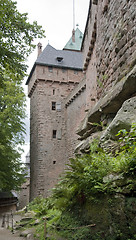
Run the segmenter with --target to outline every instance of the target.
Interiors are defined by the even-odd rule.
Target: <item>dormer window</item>
[[[63,57],[58,57],[56,58],[59,64],[60,63],[63,61]]]

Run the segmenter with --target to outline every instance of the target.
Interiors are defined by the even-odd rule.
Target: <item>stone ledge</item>
[[[93,124],[91,125],[90,123],[99,123],[101,120],[101,115],[104,114],[115,113],[115,115],[122,105],[124,101],[131,97],[135,92],[136,94],[136,64],[131,71],[114,86],[103,98],[99,100],[93,108],[89,111],[79,127],[76,133],[84,139],[86,138],[85,133],[90,129],[91,129]]]

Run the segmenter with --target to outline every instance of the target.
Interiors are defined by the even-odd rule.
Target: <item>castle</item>
[[[72,32],[72,37],[65,46],[63,50],[57,50],[48,44],[43,51],[40,42],[38,45],[38,58],[34,64],[27,81],[28,89],[28,95],[30,98],[30,159],[31,165],[30,176],[30,200],[40,195],[47,197],[50,193],[50,189],[54,186],[57,181],[59,176],[64,170],[69,158],[76,153],[87,152],[90,140],[97,131],[97,127],[94,123],[98,123],[109,124],[113,119],[125,100],[135,96],[136,90],[136,69],[135,65],[136,59],[136,22],[135,13],[136,5],[135,0],[90,0],[86,25],[84,34],[82,34],[78,28]]]

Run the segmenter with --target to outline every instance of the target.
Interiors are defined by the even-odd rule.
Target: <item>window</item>
[[[62,68],[62,72],[65,73],[66,71],[66,69]]]
[[[58,131],[57,129],[57,135],[56,136],[58,140],[61,140],[62,136],[62,132],[60,128]]]
[[[52,137],[55,138],[56,138],[57,132],[57,130],[53,130],[53,134]]]
[[[56,110],[56,102],[52,102],[52,110]]]
[[[52,73],[53,71],[53,67],[49,66],[48,69],[48,71]]]
[[[56,109],[57,111],[61,111],[61,103],[57,102],[56,105]]]
[[[75,69],[74,74],[78,75],[78,70],[77,72]]]
[[[61,103],[59,102],[55,103],[57,102],[52,102],[52,109],[53,111],[58,110],[56,111],[61,111]]]
[[[62,138],[62,130],[60,129],[56,130],[53,130],[52,133],[52,138],[55,139],[61,140]]]
[[[61,63],[63,59],[63,57],[58,57],[56,58],[59,64],[60,63]]]
[[[53,89],[53,95],[55,95],[55,89]]]
[[[56,161],[53,161],[53,164],[56,164]]]

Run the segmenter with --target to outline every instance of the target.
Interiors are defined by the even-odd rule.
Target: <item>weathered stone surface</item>
[[[86,139],[82,141],[76,146],[75,150],[75,154],[88,153],[90,152],[90,146],[91,142],[95,139],[99,139],[103,132],[101,131],[102,132],[97,132],[92,134],[91,136]]]
[[[33,219],[33,217],[23,217],[20,222],[25,222],[29,221]]]
[[[129,98],[135,93],[136,93],[136,65],[130,72],[113,87],[104,97],[97,102],[93,109],[90,110],[85,118],[82,122],[77,132],[78,135],[83,136],[88,130],[92,128],[92,125],[89,123],[97,123],[101,121],[101,116],[102,114],[115,113],[119,110],[124,101]]]
[[[34,240],[33,234],[29,234],[31,233],[28,234],[26,239],[29,240]]]
[[[22,216],[19,222],[16,222],[16,225],[14,227],[15,230],[17,230],[23,227],[27,226],[28,222],[34,219],[35,213],[31,211],[32,212],[29,212],[25,213],[23,217]]]
[[[130,128],[132,123],[136,122],[136,97],[134,97],[129,99],[124,102],[121,108],[118,112],[116,116],[108,127],[105,132],[102,136],[100,140],[101,145],[105,147],[106,147],[107,144],[107,149],[109,146],[107,141],[111,140],[115,141],[117,138],[116,134],[117,134],[119,130],[124,129],[126,129],[128,131]]]
[[[29,229],[28,229],[20,233],[20,236],[23,237],[27,237],[29,235],[34,233],[35,231],[35,229],[33,228]]]

